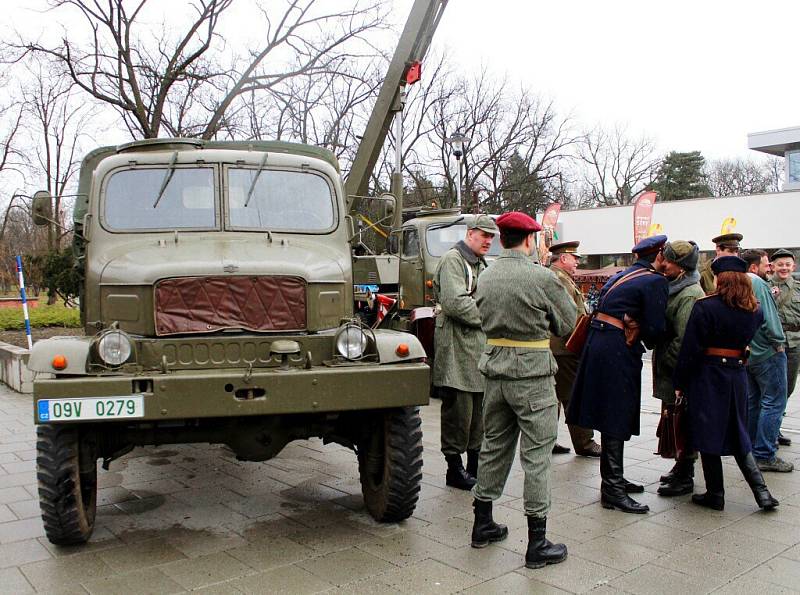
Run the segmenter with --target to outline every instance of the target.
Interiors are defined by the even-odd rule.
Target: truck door
[[[400,253],[401,257],[399,279],[402,310],[408,310],[425,305],[424,300],[424,271],[418,231],[415,227],[407,227],[402,229],[400,241]]]

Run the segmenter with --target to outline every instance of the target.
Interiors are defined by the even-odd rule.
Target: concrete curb
[[[29,394],[33,392],[33,373],[29,370],[27,366],[30,353],[28,349],[2,342],[0,342],[0,381],[16,391],[22,393]]]

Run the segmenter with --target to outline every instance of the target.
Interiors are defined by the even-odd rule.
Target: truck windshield
[[[331,187],[321,175],[298,171],[270,170],[232,167],[228,169],[228,207],[229,227],[233,229],[312,232],[328,231],[334,227],[335,221],[334,203]]]
[[[106,185],[104,205],[104,221],[113,230],[216,229],[218,225],[215,196],[214,168],[189,167],[175,169],[158,202],[154,205],[165,178],[169,173],[169,168],[141,168],[118,171],[112,174]]]
[[[460,240],[464,239],[466,235],[467,227],[465,223],[445,227],[428,229],[426,232],[426,241],[427,249],[430,255],[436,257],[441,257],[455,244]],[[490,249],[487,255],[494,256],[499,255],[501,251],[501,247],[499,241],[499,236],[495,235]]]

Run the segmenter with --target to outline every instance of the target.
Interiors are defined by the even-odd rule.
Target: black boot
[[[601,445],[602,451],[600,459],[600,467],[602,480],[601,491],[601,504],[604,508],[611,509],[615,508],[629,513],[643,514],[649,512],[649,506],[641,504],[627,495],[626,481],[623,477],[623,441],[612,437],[601,436]]]
[[[448,466],[446,474],[446,485],[463,490],[469,490],[476,484],[476,479],[465,470],[463,466],[463,462],[460,455],[446,455],[446,459]]]
[[[508,535],[508,530],[506,526],[495,523],[492,517],[492,501],[486,502],[475,499],[473,503],[474,511],[474,523],[472,531],[472,537],[471,546],[474,548],[481,548],[485,547],[491,543],[504,540]]]
[[[541,568],[549,564],[556,564],[564,561],[567,557],[567,547],[563,544],[554,544],[546,539],[546,518],[540,518],[528,516],[528,544],[525,558],[526,568],[533,569]]]
[[[773,510],[780,503],[770,493],[765,483],[762,472],[758,467],[751,451],[745,456],[740,455],[735,457],[737,463],[745,479],[753,492],[756,501],[759,507],[766,510]]]
[[[724,485],[722,464],[720,456],[701,453],[701,460],[706,486],[706,492],[703,494],[694,494],[691,499],[695,504],[720,511],[724,509]]]
[[[684,458],[680,460],[677,460],[670,471],[663,475],[659,479],[661,483],[671,483],[679,476],[683,474],[683,467],[685,462]]]
[[[468,474],[477,480],[477,475],[479,455],[479,449],[467,449],[467,461],[466,470]]]
[[[626,493],[644,493],[644,486],[640,484],[633,483],[623,478],[624,486]]]
[[[678,461],[673,469],[674,472],[671,481],[663,482],[657,491],[659,495],[667,497],[677,496],[689,494],[693,493],[694,484],[693,480],[694,474],[694,459],[682,459]]]

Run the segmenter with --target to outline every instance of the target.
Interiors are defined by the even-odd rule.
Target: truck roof
[[[73,221],[81,223],[88,209],[89,193],[93,175],[99,163],[107,157],[119,153],[150,151],[199,150],[221,149],[295,154],[319,159],[328,163],[340,172],[338,160],[330,150],[318,146],[282,141],[265,141],[261,140],[231,141],[207,140],[191,138],[159,138],[138,140],[118,145],[103,146],[90,151],[82,161],[78,185],[78,193],[73,210]]]

